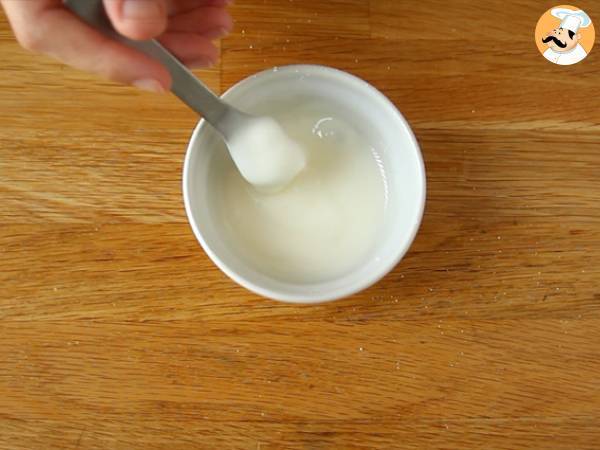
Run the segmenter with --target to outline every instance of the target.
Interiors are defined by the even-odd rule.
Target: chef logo
[[[560,65],[571,65],[579,62],[586,58],[593,46],[595,38],[595,32],[593,24],[589,16],[582,10],[573,6],[561,5],[547,11],[538,21],[535,33],[535,39],[539,50],[548,61]]]

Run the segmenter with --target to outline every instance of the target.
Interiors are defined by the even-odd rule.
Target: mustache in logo
[[[543,44],[544,43],[547,43],[551,41],[553,41],[557,46],[561,48],[565,48],[567,45],[567,44],[562,42],[557,38],[554,36],[548,36],[542,39]]]

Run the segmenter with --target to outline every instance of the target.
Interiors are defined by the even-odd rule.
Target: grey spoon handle
[[[115,31],[110,22],[105,12],[102,0],[64,0],[65,5],[85,22],[107,35],[129,46],[138,50],[159,61],[165,66],[172,76],[172,82],[171,91],[193,110],[202,116],[226,138],[234,127],[249,116],[223,102],[173,55],[156,40],[137,41],[126,38]]]

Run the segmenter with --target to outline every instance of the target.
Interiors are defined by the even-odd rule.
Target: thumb
[[[167,11],[165,0],[104,0],[105,9],[113,25],[118,32],[129,38],[137,40],[144,40],[153,38],[158,36],[164,32],[167,26]]]

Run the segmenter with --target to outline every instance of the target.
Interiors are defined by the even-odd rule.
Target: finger
[[[28,49],[37,46],[39,39],[36,27],[31,25],[36,18],[47,10],[61,6],[60,0],[41,0],[29,2],[24,2],[21,0],[0,0],[0,4],[4,7],[6,14],[17,39],[22,46]]]
[[[215,64],[219,56],[219,51],[209,38],[200,35],[187,33],[167,32],[159,39],[162,44],[168,48],[185,64],[194,68],[200,68],[209,67]]]
[[[230,15],[224,8],[216,7],[199,7],[197,9],[173,16],[170,18],[168,27],[169,31],[188,32],[202,34],[210,32],[214,34],[216,33],[223,36],[229,33],[233,27],[233,21]]]
[[[167,90],[172,82],[168,71],[156,61],[140,53],[104,36],[87,25],[70,12],[62,7],[62,3],[44,0],[46,9],[33,7],[34,1],[10,0],[2,0],[12,24],[17,24],[15,31],[20,42],[30,50],[47,54],[73,67],[98,74],[106,78],[119,82],[136,85],[143,88],[159,92]]]
[[[167,4],[167,8],[170,15],[177,14],[193,10],[203,6],[224,7],[232,4],[235,2],[232,0],[169,0]]]
[[[167,8],[165,0],[104,0],[105,9],[113,25],[117,31],[127,37],[137,40],[144,40],[153,38],[158,36],[164,32],[167,26]]]

